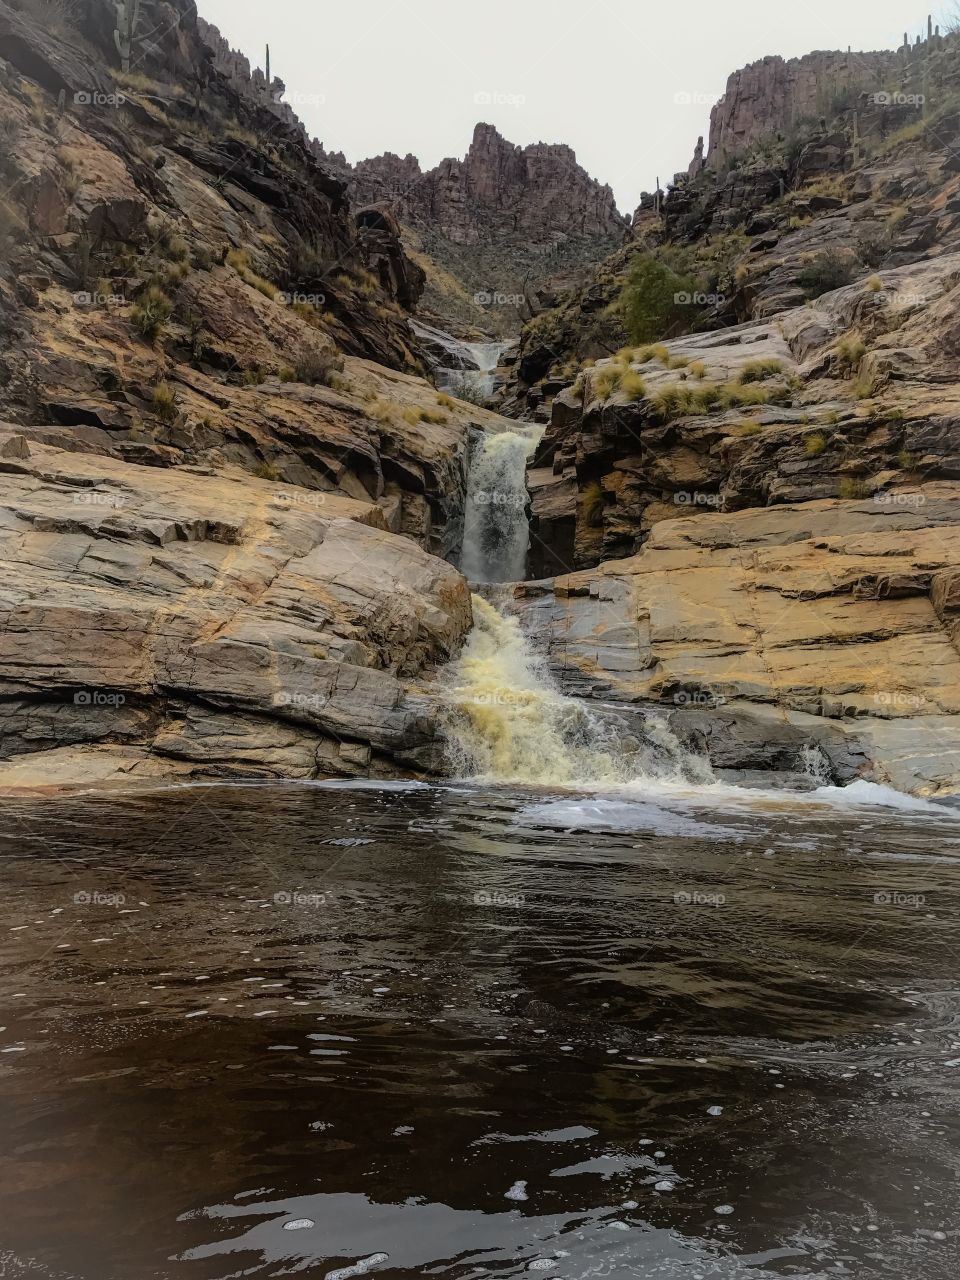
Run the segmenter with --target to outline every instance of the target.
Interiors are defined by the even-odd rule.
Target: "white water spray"
[[[530,434],[520,430],[484,435],[476,443],[471,456],[465,505],[463,547],[460,567],[465,577],[474,582],[505,582],[522,581],[526,575],[526,564],[529,545],[529,525],[526,513],[527,500],[526,471],[528,458],[542,432],[541,428]]]
[[[581,701],[560,694],[550,676],[544,660],[535,654],[516,619],[502,616],[486,600],[473,596],[475,624],[462,655],[448,672],[451,715],[447,734],[452,768],[457,775],[492,782],[516,782],[547,785],[620,785],[641,779],[706,783],[713,779],[707,762],[687,752],[663,721],[650,718],[630,725],[624,717],[602,717]]]

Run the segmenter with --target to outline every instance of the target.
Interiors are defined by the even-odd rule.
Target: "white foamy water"
[[[527,501],[526,472],[528,458],[542,432],[538,430],[528,433],[519,430],[485,435],[478,440],[472,452],[465,505],[463,548],[460,567],[465,577],[474,582],[513,582],[525,579],[529,537],[529,525],[526,512]]]
[[[803,751],[804,772],[820,785],[809,791],[747,788],[715,780],[709,761],[688,751],[661,717],[640,717],[642,728],[559,692],[542,657],[537,654],[515,618],[502,616],[487,600],[473,596],[474,624],[460,659],[447,670],[445,695],[450,713],[446,727],[450,764],[455,777],[489,783],[515,783],[587,791],[592,799],[551,800],[527,809],[522,817],[533,825],[655,831],[664,834],[727,838],[731,829],[690,814],[691,809],[709,808],[711,816],[792,810],[874,811],[884,809],[955,821],[956,811],[943,804],[899,792],[888,785],[860,780],[843,787],[830,784],[826,758],[815,743]]]
[[[645,723],[643,743],[626,727],[596,713],[584,702],[559,693],[543,660],[534,651],[516,619],[502,616],[490,603],[474,595],[473,602],[475,624],[459,661],[449,668],[447,698],[453,712],[447,731],[454,772],[462,777],[491,781],[591,787],[621,785],[640,777],[706,782],[713,777],[705,760],[688,753],[662,721],[651,719]]]

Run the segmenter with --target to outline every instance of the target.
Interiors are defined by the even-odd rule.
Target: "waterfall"
[[[556,785],[622,784],[644,779],[708,783],[713,778],[707,761],[689,754],[662,720],[598,713],[582,701],[561,695],[550,676],[544,659],[536,655],[515,618],[503,616],[485,599],[473,596],[475,624],[460,658],[446,673],[445,698],[449,711],[446,733],[451,770],[458,776],[488,781]]]
[[[496,370],[501,354],[511,344],[503,342],[476,343],[463,341],[444,331],[417,321],[411,321],[411,327],[423,346],[431,365],[438,389],[463,399],[483,404],[492,396],[496,388]]]
[[[526,563],[529,544],[529,524],[526,512],[527,503],[526,472],[527,460],[543,431],[539,428],[529,432],[518,430],[480,436],[472,449],[465,502],[463,547],[460,566],[463,575],[473,582],[498,582],[521,581],[526,577]]]
[[[502,343],[464,343],[463,347],[473,360],[475,367],[441,371],[437,375],[437,385],[449,394],[470,400],[486,401],[492,397],[496,387],[496,371],[500,356],[508,344]]]

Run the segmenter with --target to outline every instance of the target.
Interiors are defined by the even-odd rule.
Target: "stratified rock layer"
[[[529,633],[539,638],[565,691],[582,696],[640,704],[657,703],[668,709],[671,726],[691,747],[708,754],[721,779],[794,783],[809,767],[809,749],[819,749],[825,775],[840,784],[862,777],[926,795],[960,794],[960,485],[942,482],[903,495],[900,503],[830,501],[660,521],[637,557],[516,589]]]
[[[37,784],[119,774],[314,777],[332,774],[392,774],[398,761],[417,767],[436,763],[435,722],[410,683],[457,651],[471,621],[469,592],[457,570],[387,531],[378,506],[252,478],[239,471],[216,475],[138,466],[103,457],[68,453],[7,433],[0,460],[0,740],[7,765],[0,768],[0,785]]]

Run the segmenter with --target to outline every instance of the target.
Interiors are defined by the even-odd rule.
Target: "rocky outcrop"
[[[449,158],[425,173],[413,155],[402,157],[389,153],[348,166],[340,157],[320,151],[321,159],[346,183],[355,204],[390,208],[404,225],[404,243],[428,274],[424,303],[431,315],[461,333],[475,328],[480,333],[507,334],[515,330],[541,292],[549,293],[557,279],[591,266],[627,235],[627,221],[618,213],[612,191],[589,176],[568,146],[538,143],[521,148],[504,139],[492,125],[479,123],[464,159]]]
[[[565,692],[629,705],[664,707],[673,730],[696,751],[709,756],[719,778],[773,785],[812,785],[814,780],[846,784],[859,777],[926,795],[960,795],[960,662],[957,585],[960,580],[960,485],[943,481],[903,492],[899,503],[818,501],[769,509],[660,520],[639,555],[595,570],[519,586],[514,606],[524,616],[527,633],[537,638]]]
[[[349,186],[360,204],[389,201],[402,217],[414,220],[429,219],[432,227],[454,244],[464,245],[515,240],[540,245],[575,239],[600,239],[621,235],[625,227],[610,188],[597,182],[578,164],[573,150],[565,145],[538,143],[521,148],[505,140],[492,125],[479,123],[463,160],[445,159],[434,169],[423,173],[414,156],[399,157],[390,153],[361,162],[347,174]]]
[[[0,92],[6,134],[1,170],[7,193],[0,238],[11,241],[4,255],[10,289],[2,304],[6,316],[40,292],[29,280],[52,280],[80,294],[119,297],[133,308],[151,286],[171,294],[189,279],[193,293],[216,295],[225,276],[209,275],[232,254],[234,270],[280,305],[298,309],[299,345],[331,340],[347,352],[413,371],[421,368],[404,313],[416,303],[423,286],[422,272],[403,254],[394,226],[358,227],[349,209],[345,185],[321,166],[292,112],[275,101],[265,82],[220,70],[214,29],[198,27],[193,4],[143,0],[139,30],[153,33],[138,46],[137,74],[125,77],[114,65],[113,4],[93,0],[76,29],[48,30],[0,1]],[[189,325],[186,304],[171,296],[172,312]]]
[[[779,314],[771,322],[757,322],[676,340],[616,361],[601,361],[557,396],[531,472],[535,575],[588,566],[636,551],[658,523],[685,507],[695,514],[862,495],[894,510],[909,501],[898,493],[922,480],[960,478],[960,452],[956,430],[960,409],[957,378],[956,310],[960,289],[960,253],[895,270],[826,294],[808,306]]]
[[[398,766],[422,767],[436,758],[435,721],[414,682],[457,650],[471,621],[469,592],[456,570],[387,530],[383,511],[375,504],[252,478],[239,470],[160,469],[56,449],[9,430],[0,434],[0,556],[3,566],[0,600],[0,744],[0,786],[129,775],[318,777],[332,774],[391,775]]]
[[[832,117],[843,99],[864,92],[881,92],[890,78],[901,72],[905,65],[904,53],[819,51],[789,60],[771,55],[730,74],[724,95],[711,111],[707,164],[719,170],[732,156],[747,149],[752,144],[770,135],[792,133],[800,122]]]

